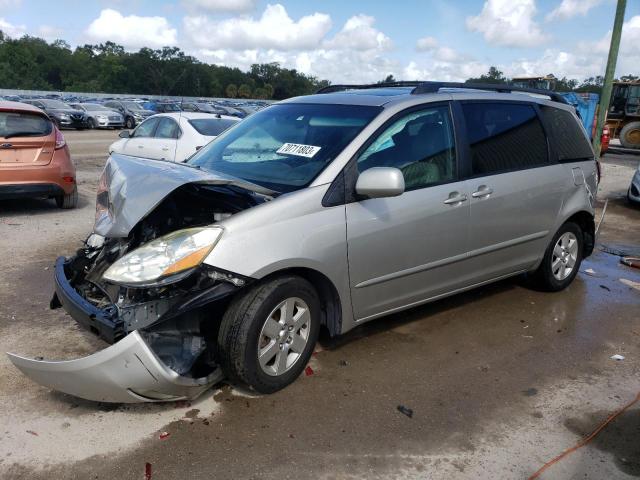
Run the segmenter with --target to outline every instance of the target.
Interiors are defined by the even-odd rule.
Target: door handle
[[[169,149],[169,147],[162,147],[163,152],[164,151],[168,151]]]
[[[471,194],[473,198],[480,198],[487,197],[493,193],[493,190],[484,185],[480,185],[482,186],[479,186],[477,191],[476,191]]]
[[[463,194],[459,194],[458,192],[452,192],[449,197],[444,202],[444,204],[449,205],[454,205],[467,201],[468,197],[467,196]]]
[[[144,148],[144,146],[142,145],[138,145],[139,150],[140,149]]]

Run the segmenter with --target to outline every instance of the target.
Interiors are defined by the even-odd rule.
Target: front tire
[[[260,283],[233,300],[222,319],[217,342],[219,361],[229,381],[240,384],[260,393],[273,393],[289,385],[301,374],[313,352],[318,336],[320,324],[320,301],[316,291],[309,282],[299,276],[287,275]]]
[[[88,123],[88,128],[91,129],[95,129],[97,128],[97,124],[95,120],[93,118],[89,118]]]
[[[573,281],[579,270],[582,259],[584,244],[583,235],[582,231],[578,225],[572,222],[565,222],[555,234],[546,251],[542,262],[533,275],[534,284],[542,290],[553,292],[563,290]]]
[[[132,117],[128,117],[126,120],[125,125],[126,129],[132,130],[135,126],[135,121]]]

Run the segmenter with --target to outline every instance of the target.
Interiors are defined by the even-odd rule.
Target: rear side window
[[[563,162],[578,160],[593,159],[593,152],[589,142],[584,134],[581,126],[570,112],[553,107],[541,106],[541,112],[551,131],[556,140],[554,143],[556,151],[558,155],[558,161]]]
[[[159,118],[151,118],[142,122],[135,130],[132,136],[136,138],[141,137],[153,137],[154,132],[157,124],[158,124]]]
[[[52,125],[50,121],[41,115],[21,112],[0,112],[0,137],[8,138],[15,137],[37,137],[49,135],[52,130]]]
[[[466,103],[462,105],[472,157],[472,172],[474,176],[492,174],[514,170],[519,170],[548,164],[548,148],[543,128],[533,107],[527,104],[489,103]]]
[[[169,118],[162,118],[159,123],[158,127],[156,128],[155,135],[156,138],[162,138],[175,139],[179,138],[180,134],[180,130],[178,124],[173,120]]]
[[[199,134],[206,136],[217,136],[219,135],[228,128],[238,122],[232,120],[211,118],[212,119],[194,119],[187,121]]]

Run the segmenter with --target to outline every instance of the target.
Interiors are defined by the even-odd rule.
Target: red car
[[[4,101],[0,101],[0,199],[12,199],[30,197],[41,197],[54,198],[59,208],[73,208],[77,206],[78,198],[75,167],[72,161],[68,147],[62,134],[45,112],[38,108],[24,103]]]

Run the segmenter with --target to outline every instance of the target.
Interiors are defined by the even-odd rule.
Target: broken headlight
[[[192,228],[176,231],[156,239],[120,258],[109,267],[103,275],[104,279],[118,284],[142,286],[159,283],[166,283],[183,278],[181,273],[185,273],[201,264],[214,247],[222,234],[223,230],[219,227],[207,227],[203,228]]]

